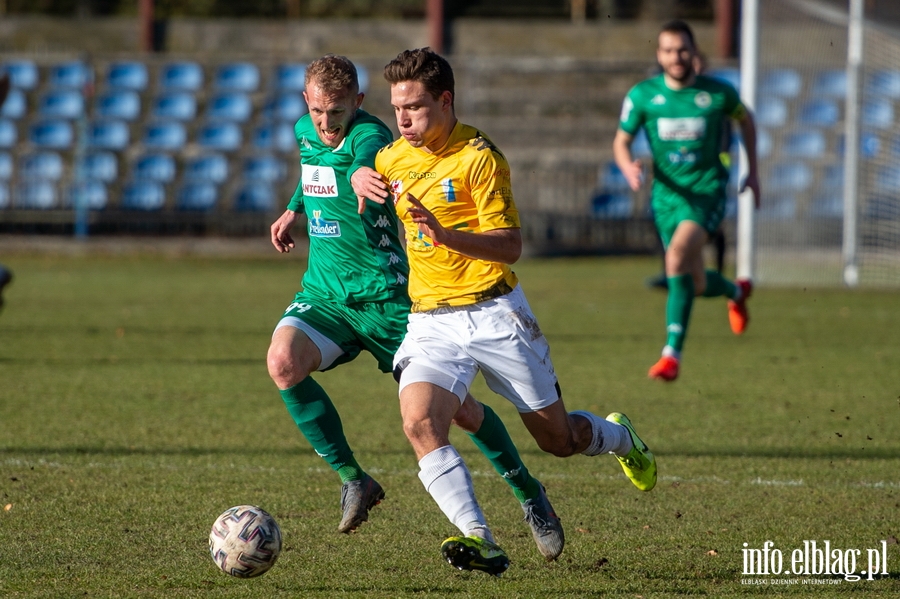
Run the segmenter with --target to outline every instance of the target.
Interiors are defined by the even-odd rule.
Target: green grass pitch
[[[900,592],[900,304],[897,292],[760,288],[751,301],[751,325],[742,338],[730,334],[723,300],[697,300],[679,381],[667,385],[644,378],[663,342],[665,294],[643,287],[659,260],[610,258],[527,260],[515,267],[549,341],[568,409],[626,412],[658,457],[660,481],[650,494],[635,490],[612,457],[558,459],[540,452],[507,402],[491,394],[480,380],[473,391],[501,414],[531,471],[544,483],[567,531],[567,548],[557,563],[542,562],[513,495],[462,433],[452,436],[472,470],[479,499],[513,565],[501,579],[453,570],[439,558],[439,543],[455,532],[419,484],[414,456],[402,434],[393,379],[379,373],[371,356],[317,377],[336,402],[357,458],[386,487],[387,497],[356,535],[338,535],[340,483],[295,429],[266,372],[264,357],[273,325],[292,298],[304,264],[298,256],[258,259],[14,255],[3,260],[16,272],[0,317],[0,598],[470,597],[477,598],[751,596],[894,597]],[[258,504],[275,516],[284,532],[284,550],[273,570],[258,579],[236,580],[217,571],[206,550],[209,527],[222,510],[241,503]],[[869,548],[886,557],[888,575],[852,582],[838,575],[744,575],[745,549],[777,548],[787,569],[805,541],[828,542],[846,564],[860,550],[856,571],[866,569]]]

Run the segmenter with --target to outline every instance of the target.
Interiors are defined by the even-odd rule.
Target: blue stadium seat
[[[11,155],[5,151],[0,154],[0,180],[11,180],[13,173],[13,160]]]
[[[788,194],[769,194],[765,193],[762,198],[760,210],[757,212],[759,220],[791,220],[795,218],[797,213],[797,202],[795,196]]]
[[[64,163],[60,155],[53,152],[39,151],[23,155],[19,157],[19,166],[18,171],[20,179],[31,180],[35,180],[56,181],[62,178],[64,170]]]
[[[176,166],[174,158],[170,155],[158,153],[149,153],[137,157],[132,167],[132,178],[135,180],[145,180],[156,181],[162,183],[169,183],[174,180],[176,172]]]
[[[197,132],[196,142],[202,147],[210,150],[219,151],[234,151],[240,149],[242,142],[242,135],[240,126],[232,122],[215,122],[202,124]]]
[[[359,88],[360,93],[367,93],[369,85],[369,77],[368,72],[366,68],[358,64],[356,64],[358,78]]]
[[[811,202],[808,212],[809,216],[816,218],[843,218],[843,195],[841,189],[830,189],[814,196]]]
[[[285,122],[263,124],[253,130],[252,144],[256,149],[283,152],[296,152],[298,148],[293,126]]]
[[[41,96],[38,102],[37,112],[40,116],[50,118],[76,119],[85,114],[85,105],[84,98],[79,91],[67,89],[58,89],[47,92]]]
[[[214,208],[218,199],[218,191],[215,184],[208,182],[193,181],[195,182],[188,182],[179,187],[175,194],[176,200],[176,208],[179,210],[190,211],[207,211]]]
[[[900,71],[889,69],[877,71],[871,74],[867,80],[865,89],[866,93],[893,99],[900,99]]]
[[[26,115],[27,111],[27,100],[23,91],[16,88],[11,88],[0,110],[0,116],[13,119],[20,119]]]
[[[633,139],[631,148],[633,157],[647,157],[651,156],[651,150],[646,132],[642,127]]]
[[[161,69],[159,79],[159,87],[167,91],[174,90],[197,91],[203,87],[204,80],[202,67],[197,62],[175,62],[164,65]]]
[[[626,193],[599,193],[592,198],[592,213],[595,218],[604,219],[626,219],[631,218],[633,211],[631,195]]]
[[[879,129],[886,129],[893,127],[894,117],[894,112],[892,100],[884,98],[878,98],[864,103],[861,112],[861,118],[863,125]]]
[[[216,90],[225,91],[252,92],[258,90],[260,79],[260,75],[258,67],[254,64],[246,62],[236,62],[221,65],[217,69],[214,76],[214,86]]]
[[[128,210],[153,211],[159,210],[164,206],[166,197],[164,186],[158,182],[141,180],[131,180],[123,186],[121,197],[121,208]]]
[[[224,93],[219,93],[210,98],[207,104],[206,113],[206,118],[211,121],[218,120],[224,120],[240,122],[248,121],[252,114],[252,103],[250,99],[246,94],[238,92],[228,92]]]
[[[602,164],[598,173],[598,187],[605,192],[622,192],[627,193],[630,188],[627,180],[617,165],[614,161],[609,161]]]
[[[813,181],[811,169],[805,164],[800,161],[795,163],[783,163],[774,165],[762,185],[763,190],[775,192],[786,191],[792,191],[796,192],[803,191],[810,187]]]
[[[184,147],[187,138],[185,128],[182,123],[174,121],[157,121],[147,124],[144,130],[143,144],[149,149],[160,150],[178,150]]]
[[[87,153],[77,161],[76,166],[83,178],[110,183],[114,182],[118,176],[118,161],[116,157],[112,152],[102,151],[93,151]]]
[[[716,69],[712,69],[707,72],[708,76],[725,81],[734,87],[736,90],[740,91],[740,70],[736,68],[720,68]]]
[[[79,201],[83,201],[89,210],[101,210],[105,208],[108,202],[108,194],[106,186],[103,182],[89,179],[79,183],[75,183],[67,187],[66,192],[64,197],[65,207],[76,207]]]
[[[877,134],[870,131],[863,131],[860,135],[860,155],[864,158],[874,158],[878,156],[881,150],[881,139]],[[842,133],[837,136],[836,153],[840,156],[844,156],[845,148],[845,135]]]
[[[788,111],[786,103],[778,97],[761,97],[755,109],[755,118],[758,126],[763,127],[777,128],[782,126],[787,122]]]
[[[135,91],[144,91],[147,87],[149,79],[147,66],[142,63],[138,62],[114,62],[109,65],[106,79],[108,87],[116,89],[125,89]]]
[[[796,70],[785,68],[781,68],[771,70],[763,74],[760,79],[759,90],[759,95],[770,95],[788,98],[793,98],[798,96],[802,87],[802,80],[800,75]]]
[[[18,129],[13,121],[2,119],[0,122],[0,148],[12,148],[15,146],[18,139]]]
[[[783,144],[782,151],[785,156],[792,158],[818,158],[825,155],[826,147],[826,142],[824,134],[817,130],[805,130],[788,134],[785,138]]]
[[[238,190],[235,201],[235,210],[242,212],[264,212],[273,210],[276,205],[276,196],[274,191],[271,187],[257,183],[245,185]]]
[[[298,63],[285,63],[277,66],[275,70],[275,88],[284,91],[302,92],[305,88],[305,81],[306,65]]]
[[[815,96],[822,97],[845,98],[847,95],[847,74],[846,70],[824,70],[817,75],[814,81],[812,94]]]
[[[46,210],[57,207],[57,192],[56,187],[52,182],[44,180],[30,180],[19,183],[15,189],[14,204],[17,208]]]
[[[93,82],[93,69],[88,65],[78,61],[72,61],[52,66],[49,71],[48,79],[48,83],[51,87],[64,88],[75,88],[80,89]]]
[[[894,194],[900,193],[900,166],[894,165],[880,167],[876,170],[875,177],[874,187],[876,191]]]
[[[152,118],[163,119],[171,119],[183,121],[188,121],[195,118],[197,111],[197,103],[194,95],[189,92],[170,92],[161,94],[154,99],[151,111]]]
[[[4,63],[3,67],[9,75],[10,81],[12,87],[26,90],[33,90],[38,86],[39,80],[39,73],[38,68],[35,62],[28,60],[15,60]]]
[[[95,113],[96,117],[117,119],[129,121],[137,119],[140,115],[141,109],[140,95],[136,92],[131,90],[115,90],[104,93],[98,96],[95,103]]]
[[[820,182],[820,188],[824,190],[836,189],[837,190],[843,190],[844,182],[844,165],[840,163],[824,166],[823,173]]]
[[[99,119],[90,123],[87,128],[87,146],[94,149],[113,150],[123,150],[128,147],[130,140],[130,131],[127,123],[122,121],[105,119]]]
[[[60,149],[66,149],[72,147],[74,140],[74,131],[70,122],[59,120],[44,120],[33,123],[29,129],[29,141],[36,146],[41,148]]]
[[[773,147],[773,141],[770,133],[766,130],[761,128],[757,130],[757,156],[760,158],[768,157],[772,153]]]
[[[244,180],[248,182],[261,182],[273,184],[284,180],[287,174],[287,169],[285,164],[282,160],[270,155],[262,155],[258,156],[253,156],[245,159],[242,171]]]
[[[297,93],[280,93],[269,98],[266,102],[262,110],[262,116],[267,119],[275,121],[286,121],[293,124],[308,112],[308,108],[301,94]]]
[[[206,154],[188,159],[185,164],[183,171],[185,181],[198,182],[206,182],[218,184],[224,183],[228,177],[228,161],[225,156],[218,154]]]
[[[4,209],[9,207],[10,203],[10,195],[8,187],[5,183],[0,183],[0,209]]]
[[[801,124],[806,125],[824,127],[831,127],[837,124],[840,116],[840,111],[837,104],[833,100],[819,99],[815,99],[803,103],[800,107],[798,116],[798,120]]]

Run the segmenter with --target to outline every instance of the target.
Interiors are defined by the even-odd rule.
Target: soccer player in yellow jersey
[[[447,60],[427,48],[404,51],[385,67],[384,75],[391,87],[391,101],[402,138],[379,151],[374,167],[388,180],[398,214],[404,224],[410,267],[409,291],[412,305],[406,336],[394,358],[394,372],[400,383],[400,404],[404,430],[419,460],[419,477],[442,511],[463,534],[445,540],[440,550],[449,563],[457,568],[499,575],[510,565],[506,553],[497,545],[475,497],[470,474],[448,437],[449,427],[479,370],[491,389],[511,401],[541,449],[560,457],[614,453],[633,482],[644,491],[656,485],[656,461],[624,415],[615,412],[605,419],[584,411],[566,412],[547,344],[510,265],[519,259],[522,245],[519,219],[513,198],[509,166],[504,156],[481,131],[457,121],[454,109],[454,77]],[[557,528],[560,544],[564,535],[542,488],[534,510]]]

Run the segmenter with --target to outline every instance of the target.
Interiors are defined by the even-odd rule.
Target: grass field
[[[729,333],[723,300],[696,303],[680,380],[667,386],[644,379],[663,342],[664,294],[643,287],[659,262],[641,259],[531,260],[516,267],[550,344],[568,408],[626,412],[659,458],[660,483],[647,495],[633,488],[612,457],[559,459],[540,453],[509,405],[478,384],[474,391],[504,418],[530,469],[545,485],[567,531],[567,548],[557,563],[542,562],[512,494],[464,435],[453,436],[473,472],[479,499],[513,564],[503,578],[454,571],[440,559],[438,544],[454,531],[419,484],[414,456],[401,432],[394,381],[378,372],[370,355],[318,378],[334,398],[359,461],[385,485],[388,497],[356,535],[338,535],[340,484],[295,429],[264,368],[270,330],[295,291],[304,262],[293,255],[279,260],[16,255],[3,259],[16,272],[0,320],[0,598],[339,597],[611,597],[749,596],[894,597],[900,592],[900,348],[900,295],[892,292],[760,289],[751,302],[753,321],[743,338]],[[235,580],[216,570],[207,552],[208,529],[221,510],[241,503],[259,504],[278,518],[286,546],[274,570],[259,579]],[[790,569],[792,552],[811,540],[840,549],[845,559],[861,550],[855,571],[866,569],[867,549],[886,550],[888,576],[854,582],[826,575],[744,576],[742,550],[772,541]]]

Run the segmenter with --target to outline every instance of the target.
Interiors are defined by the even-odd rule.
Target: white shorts
[[[513,291],[503,296],[468,306],[439,308],[426,312],[410,313],[406,337],[394,357],[394,369],[401,368],[400,389],[414,382],[430,382],[454,393],[463,400],[480,369],[489,388],[512,402],[519,412],[531,412],[548,407],[560,399],[560,394],[546,339],[540,329],[521,288],[518,284]]]

